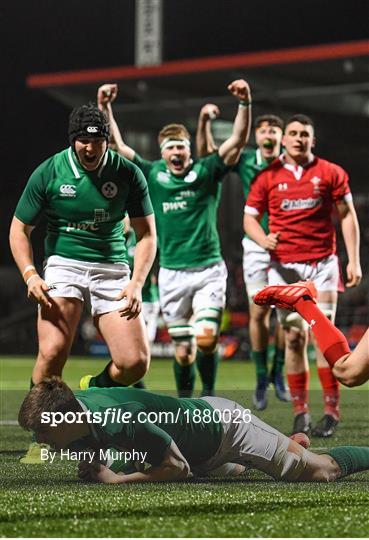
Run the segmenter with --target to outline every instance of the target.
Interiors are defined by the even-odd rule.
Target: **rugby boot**
[[[267,406],[268,401],[267,396],[267,391],[269,380],[267,376],[262,376],[264,377],[259,377],[257,381],[257,385],[253,397],[253,402],[255,409],[259,411],[264,410]]]
[[[295,311],[294,307],[297,301],[306,296],[310,297],[314,302],[317,295],[317,291],[313,282],[308,281],[304,282],[300,281],[289,285],[279,285],[267,286],[256,294],[253,299],[254,303],[258,305],[271,305],[282,309],[286,309],[291,311]]]
[[[309,413],[300,413],[295,416],[294,421],[292,432],[292,435],[299,433],[303,433],[308,436],[310,435],[311,431],[311,418]]]
[[[332,415],[325,414],[318,422],[312,431],[312,435],[316,437],[327,438],[331,437],[334,433],[339,422],[339,421],[335,419]]]

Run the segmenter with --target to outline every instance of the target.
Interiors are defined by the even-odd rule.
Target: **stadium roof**
[[[364,153],[367,148],[363,145],[362,132],[365,128],[369,114],[369,83],[368,74],[369,40],[362,40],[273,50],[165,62],[161,65],[144,67],[122,66],[29,75],[26,82],[29,88],[43,90],[70,108],[96,98],[96,87],[105,82],[118,82],[119,92],[114,108],[118,122],[124,125],[125,131],[155,133],[163,124],[175,121],[185,123],[191,131],[195,129],[199,108],[208,101],[220,105],[222,118],[230,120],[234,117],[235,105],[234,98],[227,93],[226,87],[233,79],[246,78],[251,85],[254,104],[254,115],[273,112],[285,118],[291,114],[301,112],[311,115],[328,142],[337,136],[337,129],[344,129],[345,137],[338,143],[340,154],[346,151],[343,139],[350,138],[351,142],[360,146],[356,151]]]
[[[195,106],[197,115],[199,105],[210,98],[222,103],[232,105],[233,99],[227,96],[226,87],[232,79],[243,77],[249,80],[253,90],[255,101],[259,103],[268,102],[294,108],[303,106],[317,110],[334,108],[335,113],[348,114],[369,114],[363,105],[367,104],[369,39],[350,42],[326,44],[287,49],[183,60],[166,62],[160,65],[143,67],[123,66],[84,70],[30,75],[27,79],[27,87],[45,90],[70,107],[95,97],[96,86],[104,82],[118,82],[120,86],[119,110],[135,117],[135,122],[146,124],[155,121],[151,116],[137,117],[137,111],[150,111],[155,117],[157,105],[161,124],[166,110],[179,107],[188,110]]]

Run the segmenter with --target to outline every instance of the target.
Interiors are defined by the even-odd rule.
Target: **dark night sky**
[[[5,117],[2,123],[5,146],[5,173],[2,178],[4,198],[2,215],[8,224],[17,199],[28,176],[41,161],[66,145],[66,130],[69,111],[63,106],[39,91],[26,89],[25,80],[27,74],[132,64],[134,35],[134,0],[62,0],[42,0],[26,1],[14,0],[0,7],[1,32],[4,38],[2,50],[3,64],[2,112]],[[257,2],[246,0],[164,0],[164,60],[216,55],[330,42],[363,39],[368,37],[368,0],[347,1],[313,0],[298,3],[286,0]],[[9,261],[6,254],[3,262]]]

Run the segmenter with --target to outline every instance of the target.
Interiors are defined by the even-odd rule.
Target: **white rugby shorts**
[[[195,268],[176,270],[164,268],[160,268],[158,278],[160,305],[164,321],[168,325],[176,323],[184,324],[189,323],[192,315],[201,309],[208,308],[223,309],[225,305],[226,294],[227,269],[223,260],[214,264],[208,266]]]
[[[289,284],[300,280],[307,281],[305,280],[313,281],[318,292],[328,291],[337,292],[339,287],[340,277],[339,263],[337,255],[333,254],[314,263],[280,263],[276,261],[271,261],[268,277],[269,285]],[[291,312],[281,309],[277,309],[277,313],[278,319],[283,326],[298,326],[306,329],[309,325],[295,312]],[[333,304],[331,320],[334,320],[336,304]]]
[[[148,337],[150,343],[153,343],[155,339],[157,331],[158,319],[159,314],[160,310],[160,305],[158,300],[154,302],[142,302],[142,313],[147,329]]]
[[[307,462],[307,454],[305,450],[301,450],[301,455],[288,451],[290,439],[252,414],[243,414],[248,411],[236,402],[224,398],[212,397],[203,397],[202,400],[210,404],[213,409],[219,413],[221,419],[222,437],[220,445],[214,456],[207,461],[193,468],[197,474],[205,474],[209,471],[216,469],[226,463],[236,463],[244,465],[248,468],[255,468],[264,472],[276,479],[291,481],[297,480],[305,469]],[[243,417],[250,421],[242,422]]]
[[[243,251],[243,275],[247,293],[250,301],[256,293],[268,284],[268,271],[270,264],[270,253],[248,237],[244,237],[242,241]]]
[[[123,263],[95,263],[76,260],[54,255],[48,258],[44,267],[44,279],[48,285],[56,288],[48,291],[49,297],[76,298],[84,302],[87,307],[90,311],[92,316],[95,316],[117,310],[125,305],[126,300],[115,301],[116,297],[128,283],[130,279],[130,270],[128,265]]]

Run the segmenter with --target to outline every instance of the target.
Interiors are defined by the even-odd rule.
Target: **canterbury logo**
[[[87,132],[90,133],[97,133],[98,131],[98,127],[94,126],[88,126],[87,128]]]
[[[76,195],[76,190],[75,186],[67,184],[64,184],[60,186],[60,192],[61,196],[68,197],[75,197]]]

